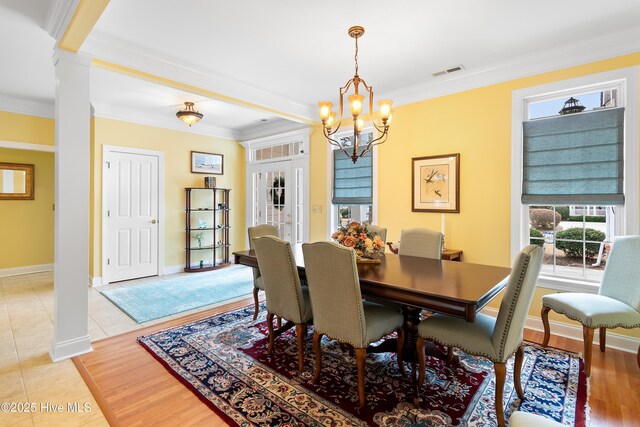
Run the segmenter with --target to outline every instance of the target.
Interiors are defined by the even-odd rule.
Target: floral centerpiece
[[[382,253],[385,244],[381,239],[379,235],[369,231],[366,225],[355,221],[345,226],[339,227],[337,231],[332,234],[332,238],[336,243],[355,249],[357,259],[376,259],[379,263],[378,255]]]

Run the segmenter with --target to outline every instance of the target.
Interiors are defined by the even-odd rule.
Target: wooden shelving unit
[[[185,252],[185,272],[202,272],[230,266],[229,255],[230,251],[229,236],[229,213],[230,189],[218,188],[195,188],[185,188],[185,210],[186,224],[185,233],[186,237]],[[197,236],[201,236],[199,244]]]

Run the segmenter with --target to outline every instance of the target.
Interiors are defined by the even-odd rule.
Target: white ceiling
[[[449,84],[449,91],[466,89],[461,80],[466,76],[494,74],[494,80],[507,77],[503,70],[510,67],[517,73],[531,72],[544,53],[556,62],[555,67],[574,65],[569,58],[580,53],[592,60],[640,49],[640,0],[541,0],[534,2],[507,0],[461,0],[445,2],[406,0],[401,2],[328,0],[317,2],[296,0],[224,2],[205,0],[176,1],[166,0],[111,0],[81,50],[102,60],[150,72],[300,117],[315,119],[317,100],[336,100],[339,87],[353,75],[353,41],[347,34],[348,26],[363,25],[367,31],[360,41],[360,76],[375,88],[377,98],[389,95],[403,103],[425,98],[405,96],[417,87],[428,88],[428,94],[438,95],[437,87]],[[53,102],[54,84],[51,56],[54,41],[42,29],[49,4],[47,0],[0,0],[0,57],[0,108],[6,98]],[[138,113],[169,121],[184,100],[195,100],[198,109],[213,120],[207,125],[237,131],[265,119],[274,120],[274,114],[231,105],[96,68],[92,69],[92,102],[107,115]],[[467,70],[450,76],[434,78],[431,73],[462,63]]]

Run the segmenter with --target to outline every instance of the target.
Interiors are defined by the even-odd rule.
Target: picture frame
[[[412,212],[460,213],[460,153],[433,156],[418,157],[412,158],[412,180],[411,184],[412,200]]]
[[[191,151],[191,173],[223,175],[224,162],[223,155],[221,154]]]
[[[0,200],[34,200],[34,172],[35,166],[31,164],[0,163]]]

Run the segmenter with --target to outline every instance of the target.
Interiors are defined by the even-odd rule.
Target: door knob
[[[154,219],[150,222],[153,224],[156,224],[157,222],[158,221]]]

